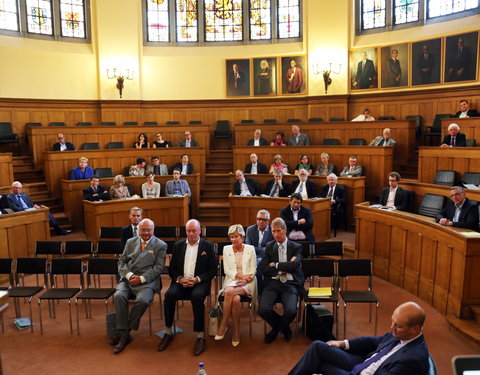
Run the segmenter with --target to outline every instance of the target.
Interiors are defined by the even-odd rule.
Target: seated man
[[[110,195],[107,190],[103,186],[99,185],[100,180],[98,176],[94,174],[90,180],[90,186],[83,189],[83,199],[91,201],[101,201],[110,199]]]
[[[398,172],[391,172],[388,176],[389,187],[384,188],[381,193],[379,205],[380,204],[385,208],[390,208],[402,211],[408,211],[409,198],[407,192],[403,188],[398,186],[399,181],[400,183],[401,177]]]
[[[257,212],[256,219],[256,224],[247,227],[245,243],[254,246],[256,253],[257,259],[263,257],[265,249],[266,243],[273,240],[270,224],[270,214],[268,210],[262,209]]]
[[[175,164],[172,169],[172,175],[174,169],[179,169],[182,175],[188,175],[193,174],[194,170],[193,165],[189,162],[189,158],[187,154],[183,154],[181,157],[181,161]]]
[[[7,195],[0,195],[0,214],[7,214],[10,213],[6,210],[11,210],[9,206],[8,204]],[[9,211],[11,212],[13,211]]]
[[[129,217],[130,225],[122,227],[121,234],[121,246],[122,250],[123,250],[128,239],[138,236],[138,226],[140,222],[143,218],[143,210],[138,207],[132,207],[129,212]]]
[[[7,195],[7,201],[10,209],[15,212],[26,211],[43,208],[42,207],[32,202],[27,194],[23,193],[22,192],[23,185],[18,181],[14,181],[11,186],[12,191],[13,192]],[[60,228],[57,221],[49,211],[48,214],[50,227],[53,227],[57,235],[66,235],[71,233],[71,230],[67,230]]]
[[[310,243],[314,243],[314,236],[312,232],[313,224],[313,217],[310,209],[301,205],[303,201],[302,196],[298,193],[293,193],[290,197],[290,205],[281,209],[280,216],[285,222],[287,227],[289,239],[294,240],[309,241]]]
[[[439,214],[436,217],[436,221],[440,224],[446,226],[450,226],[462,228],[466,228],[478,231],[479,225],[479,213],[477,204],[465,197],[465,193],[462,187],[455,186],[450,189],[450,199]]]
[[[291,185],[291,193],[299,193],[303,199],[310,199],[316,197],[316,186],[314,182],[308,180],[308,171],[304,169],[300,169],[298,173],[298,180],[293,181]]]
[[[256,129],[254,133],[254,138],[249,140],[248,139],[247,146],[268,146],[268,142],[265,138],[261,137],[262,132],[261,131],[260,129]]]
[[[290,184],[283,180],[283,172],[280,170],[275,170],[273,175],[275,179],[267,181],[263,194],[267,195],[271,197],[289,197],[291,190]]]
[[[188,193],[189,200],[190,202],[191,192],[188,182],[184,180],[181,180],[181,171],[177,168],[173,168],[173,180],[167,181],[165,189],[166,196],[182,196]]]
[[[358,177],[362,176],[363,170],[362,166],[358,165],[357,164],[357,156],[353,155],[349,157],[349,165],[345,167],[342,171],[340,175],[340,177]]]
[[[245,177],[243,171],[239,170],[235,171],[237,181],[233,185],[233,195],[242,196],[255,196],[259,195],[259,188],[257,183],[254,179]]]
[[[327,176],[327,184],[322,187],[320,194],[320,198],[330,198],[331,213],[332,219],[340,217],[344,215],[345,209],[346,197],[345,186],[337,184],[338,178],[333,172]]]
[[[457,123],[453,123],[449,125],[447,130],[449,134],[445,135],[445,136],[442,143],[439,147],[466,147],[466,138],[465,134],[459,132],[460,128]]]
[[[468,101],[464,99],[461,99],[459,103],[460,110],[453,116],[452,117],[460,118],[477,117],[479,116],[478,111],[474,109],[470,109],[470,106]]]
[[[113,350],[114,354],[121,353],[131,341],[130,330],[138,330],[141,318],[156,293],[160,292],[160,278],[164,263],[168,244],[154,236],[155,223],[149,219],[144,219],[138,225],[139,235],[128,240],[118,263],[119,280],[114,297],[116,312],[116,328],[122,333],[110,337],[110,344],[115,346]],[[130,313],[128,307],[129,299],[134,299],[134,303]]]
[[[179,143],[179,147],[194,147],[198,146],[197,142],[194,140],[192,138],[191,132],[187,130],[184,134],[185,138],[185,139],[180,141]]]
[[[323,341],[314,341],[307,350],[301,359],[289,373],[289,375],[310,375],[314,373],[320,373],[324,375],[350,374],[355,375],[363,374],[382,375],[392,374],[413,375],[423,375],[428,373],[429,365],[429,352],[422,331],[425,318],[425,312],[419,305],[413,302],[406,302],[396,308],[392,316],[391,332],[382,336],[362,337],[347,340],[322,342]]]
[[[53,151],[65,151],[70,150],[74,151],[75,150],[75,146],[71,143],[70,142],[66,142],[64,134],[60,133],[57,135],[58,142],[53,144]]]
[[[283,219],[277,218],[272,221],[271,227],[274,239],[266,244],[265,253],[262,259],[259,267],[263,273],[265,283],[259,307],[259,314],[270,325],[272,329],[265,337],[265,343],[272,343],[276,338],[279,332],[282,332],[286,341],[290,341],[292,337],[292,332],[289,325],[295,317],[297,313],[297,302],[300,291],[303,287],[304,281],[304,277],[301,267],[301,261],[302,246],[292,241],[287,238],[287,226]],[[283,315],[279,315],[273,308],[278,301],[283,305]]]
[[[391,136],[391,131],[388,127],[383,130],[383,134],[382,136],[378,136],[368,145],[371,146],[395,146],[396,142],[395,141]]]
[[[310,145],[310,141],[308,135],[300,133],[300,129],[298,125],[293,125],[292,128],[292,136],[289,137],[287,145],[292,146],[306,146]]]
[[[244,169],[244,173],[249,174],[268,174],[268,171],[266,165],[259,162],[258,159],[257,155],[253,152],[250,156],[251,163],[246,164]]]
[[[375,119],[371,114],[370,110],[367,108],[365,108],[363,112],[364,113],[359,115],[350,121],[354,122],[371,121],[375,121]]]
[[[151,164],[149,164],[146,168],[146,172],[151,171],[156,175],[168,175],[168,169],[166,165],[167,164],[160,163],[160,159],[159,156],[152,156],[151,159]]]
[[[173,324],[175,312],[176,302],[183,299],[190,299],[192,304],[194,319],[194,331],[196,335],[196,340],[193,353],[196,356],[200,355],[205,349],[204,325],[205,321],[205,309],[204,300],[210,294],[211,282],[217,271],[217,262],[213,243],[200,238],[201,228],[200,221],[192,219],[187,222],[185,227],[187,235],[187,240],[181,240],[176,242],[173,249],[172,256],[168,270],[170,276],[172,280],[169,288],[165,294],[164,303],[165,321],[166,331],[165,335],[158,345],[158,351],[164,351],[174,339]]]

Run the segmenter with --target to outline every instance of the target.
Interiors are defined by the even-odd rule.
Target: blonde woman
[[[123,176],[122,175],[118,175],[114,177],[113,184],[110,189],[110,195],[111,199],[123,199],[130,198],[130,194],[128,190],[127,186],[125,186],[125,180]]]
[[[78,166],[71,171],[70,176],[70,180],[90,179],[94,174],[94,172],[92,168],[88,166],[88,159],[85,157],[80,157],[78,160]]]
[[[325,152],[321,154],[321,162],[317,167],[314,173],[315,175],[324,176],[328,176],[329,174],[334,173],[334,171],[335,167],[331,164],[329,162],[329,154]]]
[[[160,183],[154,181],[155,175],[153,171],[147,171],[145,175],[146,177],[146,181],[142,186],[142,194],[143,198],[155,198],[160,197],[161,187]]]

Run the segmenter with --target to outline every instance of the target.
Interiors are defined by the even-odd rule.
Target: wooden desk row
[[[65,152],[44,152],[45,162],[45,168],[46,181],[53,196],[58,197],[63,193],[60,190],[61,180],[69,177],[70,171],[78,165],[78,158],[85,155],[89,160],[88,165],[93,168],[108,167],[112,168],[114,175],[123,174],[124,168],[135,164],[136,158],[141,157],[145,158],[149,164],[151,156],[156,155],[160,156],[161,162],[166,164],[170,169],[175,164],[179,162],[181,154],[186,153],[189,155],[189,161],[194,167],[194,172],[204,176],[206,169],[206,149],[197,147],[195,148],[141,149],[105,150],[73,151]]]
[[[83,227],[84,222],[83,215],[83,208],[81,204],[83,197],[83,189],[89,186],[90,180],[61,180],[63,201],[65,212],[70,221],[76,228]],[[200,174],[182,176],[182,179],[186,180],[189,184],[192,195],[190,200],[193,217],[197,216],[200,196]],[[145,177],[125,177],[126,183],[132,185],[136,194],[141,195],[141,186],[146,181]],[[161,196],[165,196],[166,182],[174,178],[170,175],[166,176],[156,176],[155,181],[161,183]],[[109,191],[114,178],[101,178],[100,185],[104,186]],[[129,210],[133,205],[125,211],[122,223],[125,223]],[[180,224],[184,225],[185,223]]]
[[[245,197],[235,196],[229,196],[230,216],[230,224],[252,225],[255,221],[257,212],[261,209],[265,209],[269,211],[272,219],[278,217],[281,209],[289,205],[289,198],[283,198]],[[327,240],[330,236],[330,204],[329,199],[325,198],[324,199],[304,200],[302,205],[309,208],[312,212],[313,219],[314,223],[313,232],[316,241]]]
[[[30,150],[35,166],[42,166],[44,160],[43,151],[51,151],[54,143],[58,142],[57,137],[57,133],[63,133],[67,141],[75,145],[78,151],[84,143],[89,143],[93,142],[98,143],[102,149],[106,148],[108,142],[123,142],[126,148],[133,147],[134,142],[137,142],[139,133],[146,133],[146,134],[151,145],[154,140],[157,133],[161,133],[164,139],[171,142],[172,146],[178,146],[179,142],[184,139],[184,133],[186,129],[191,130],[192,137],[199,145],[209,151],[210,147],[210,133],[208,125],[171,125],[167,126],[108,126],[70,127],[27,127],[27,133]],[[150,155],[155,155],[159,153],[159,149],[152,149]],[[187,149],[184,153],[191,153]]]
[[[453,123],[459,125],[461,133],[465,134],[467,139],[477,139],[477,146],[479,146],[480,140],[480,117],[472,117],[470,118],[449,118],[441,119],[442,132],[440,141],[442,141],[444,136],[448,133],[448,126]]]
[[[12,183],[14,178],[13,175],[13,162],[12,153],[0,153],[0,186],[10,186]]]
[[[431,218],[399,211],[387,211],[369,207],[367,202],[356,206],[356,249],[359,258],[368,258],[373,260],[374,274],[414,294],[437,309],[442,315],[453,314],[464,319],[469,314],[469,305],[480,305],[480,272],[480,233],[465,229],[440,226]]]

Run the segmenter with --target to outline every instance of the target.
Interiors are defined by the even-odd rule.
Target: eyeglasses
[[[450,194],[451,199],[452,198],[456,196],[462,195],[463,193],[456,192],[458,193],[454,193]]]
[[[398,180],[394,179],[389,179],[389,182],[395,182]]]
[[[265,222],[269,220],[270,219],[264,218],[256,218],[256,220]]]

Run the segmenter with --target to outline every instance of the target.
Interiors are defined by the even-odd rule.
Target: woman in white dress
[[[145,175],[147,181],[143,184],[142,185],[142,194],[143,198],[155,198],[160,197],[161,187],[160,183],[155,182],[154,179],[155,175],[153,171],[147,171]]]

